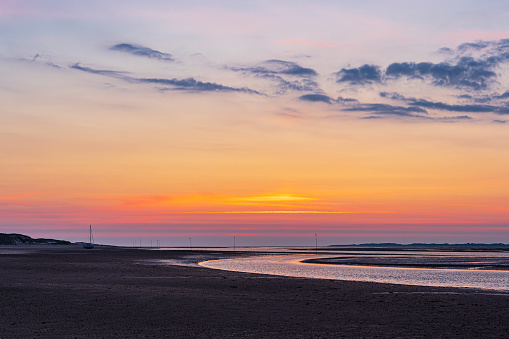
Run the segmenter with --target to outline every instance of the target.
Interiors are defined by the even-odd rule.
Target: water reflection
[[[298,277],[378,282],[385,283],[431,286],[464,287],[499,290],[509,292],[509,271],[505,270],[473,269],[463,269],[451,268],[465,263],[478,265],[496,265],[505,266],[509,257],[507,253],[439,253],[435,254],[425,253],[414,253],[407,255],[399,254],[395,257],[384,252],[354,255],[350,254],[332,259],[321,256],[312,256],[304,254],[281,255],[207,261],[199,263],[201,266],[218,269],[245,272]],[[438,266],[450,265],[445,269],[431,268],[415,268],[410,265],[434,265],[433,258]],[[310,260],[315,261],[325,261],[329,260],[329,264],[301,263],[302,260]],[[391,261],[411,266],[405,267],[388,267]],[[366,266],[361,263],[374,262],[383,266]],[[379,258],[384,257],[384,253],[387,255],[388,262],[383,263]],[[339,264],[349,261],[349,265]],[[330,264],[333,260],[335,264]]]

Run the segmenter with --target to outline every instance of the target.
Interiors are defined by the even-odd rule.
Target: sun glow
[[[205,212],[183,212],[192,214],[194,213],[199,214],[342,214],[357,213],[359,212],[337,211],[327,211],[305,210],[266,210],[262,211],[213,211],[209,212],[203,211]]]
[[[302,201],[319,200],[314,198],[295,196],[290,194],[280,194],[276,195],[255,196],[247,197],[236,197],[229,199],[233,201],[250,202],[256,202],[254,203],[261,202],[295,202]]]

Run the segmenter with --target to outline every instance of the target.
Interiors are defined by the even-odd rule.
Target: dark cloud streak
[[[243,72],[261,75],[273,74],[286,75],[290,75],[302,77],[315,77],[318,73],[314,70],[310,68],[305,68],[293,62],[286,61],[274,59],[264,61],[264,62],[259,65],[260,66],[239,68],[235,67],[231,67],[230,70]]]
[[[343,108],[342,111],[351,112],[368,112],[372,114],[381,115],[391,115],[404,117],[423,118],[427,118],[427,111],[421,108],[417,107],[411,107],[395,106],[386,104],[378,103],[374,103],[372,104],[359,104],[352,107],[347,108]],[[424,114],[426,115],[419,115]]]
[[[409,105],[419,107],[424,107],[426,108],[442,110],[454,112],[467,112],[476,113],[497,112],[499,108],[495,106],[489,105],[453,105],[440,102],[433,102],[422,99],[406,99],[409,101]]]
[[[423,99],[412,98],[408,98],[398,93],[381,92],[379,95],[384,98],[387,98],[407,102],[410,106],[454,112],[475,113],[488,113],[505,114],[509,114],[509,106],[505,105],[501,106],[481,104],[449,104],[441,102],[435,102]],[[498,97],[505,97],[507,92]]]
[[[111,50],[123,52],[138,56],[156,59],[163,61],[169,62],[173,62],[175,60],[171,54],[158,51],[144,46],[122,43],[123,44],[118,44],[110,47]]]
[[[131,82],[153,84],[169,86],[174,86],[178,90],[190,90],[200,92],[210,92],[214,91],[225,92],[240,92],[252,94],[261,94],[258,92],[245,87],[239,88],[230,87],[215,83],[209,82],[205,82],[199,81],[193,78],[180,79],[172,78],[174,79],[154,78],[131,78]]]
[[[123,79],[128,77],[126,72],[122,72],[109,70],[101,70],[93,69],[88,67],[82,66],[78,63],[68,67],[78,70],[89,73],[106,76]]]
[[[311,102],[323,102],[329,104],[331,104],[336,101],[336,100],[326,95],[320,94],[305,94],[307,95],[303,95],[298,98],[299,100]]]
[[[330,104],[335,103],[346,104],[344,105],[353,104],[357,104],[359,103],[357,99],[351,98],[344,98],[340,96],[336,99],[333,98],[323,94],[317,93],[313,93],[315,94],[308,94],[300,96],[298,99],[303,101],[316,102],[324,102]]]
[[[251,89],[245,87],[239,88],[231,87],[211,82],[205,82],[199,81],[193,78],[179,79],[175,78],[171,79],[159,78],[138,78],[132,77],[123,72],[107,70],[97,70],[92,68],[81,66],[77,62],[77,64],[70,66],[70,68],[93,74],[111,77],[123,80],[132,83],[140,83],[153,84],[173,87],[177,90],[183,90],[201,92],[238,92],[252,94],[263,94]]]

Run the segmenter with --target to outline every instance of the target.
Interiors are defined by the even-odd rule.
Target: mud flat
[[[0,255],[0,293],[1,299],[0,338],[93,338],[110,337],[127,338],[150,337],[187,338],[377,338],[411,337],[434,338],[446,337],[509,338],[509,294],[469,289],[441,288],[285,277],[222,271],[199,267],[161,265],[158,260],[171,260],[184,259],[197,262],[202,260],[248,255],[244,252],[228,253],[200,251],[159,250],[155,251],[96,246],[92,251],[73,246],[49,246],[41,249],[3,251]]]

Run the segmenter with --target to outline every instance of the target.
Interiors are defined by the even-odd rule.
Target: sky
[[[128,1],[2,0],[0,6],[0,232],[85,242],[91,224],[97,244],[187,246],[218,246],[244,246],[290,245],[308,246],[339,244],[394,242],[459,243],[470,242],[509,243],[509,2],[497,0],[333,1]]]

